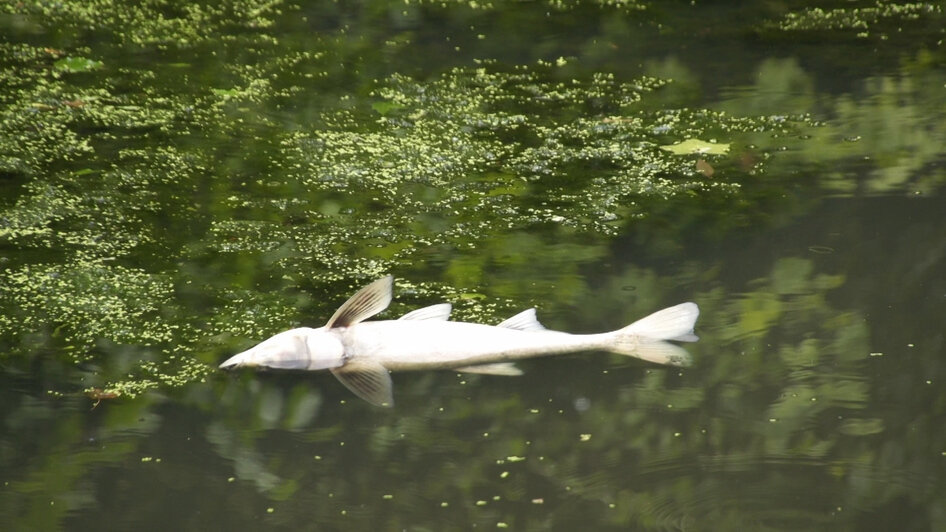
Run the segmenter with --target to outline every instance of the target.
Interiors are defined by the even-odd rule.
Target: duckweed
[[[884,22],[905,22],[916,21],[924,18],[943,19],[943,6],[928,2],[900,3],[877,2],[873,7],[854,7],[827,9],[816,7],[788,14],[773,25],[783,31],[840,30],[858,30],[861,37],[869,35],[867,31]]]
[[[56,24],[60,31],[105,36],[109,47],[60,49],[0,42],[0,171],[18,182],[0,206],[0,243],[19,250],[0,274],[0,321],[0,338],[6,356],[30,356],[40,346],[60,350],[65,362],[87,369],[87,389],[128,398],[149,390],[201,381],[212,371],[221,355],[294,325],[318,323],[357,286],[442,250],[476,251],[491,246],[514,262],[542,244],[535,230],[555,235],[614,236],[632,219],[647,216],[650,203],[683,194],[727,197],[740,194],[726,147],[748,133],[787,133],[812,122],[806,117],[739,117],[702,109],[656,109],[648,102],[672,81],[647,76],[626,80],[605,72],[569,78],[566,59],[511,66],[484,60],[424,79],[396,73],[372,81],[363,98],[327,97],[297,117],[298,97],[334,72],[328,51],[288,50],[265,32],[282,8],[280,2],[226,0],[209,7],[151,2],[133,6],[105,0],[90,3],[21,3],[4,5],[1,11]],[[481,296],[472,286],[400,281],[391,316],[436,299],[454,302],[456,319],[496,323],[522,303]],[[207,86],[178,52],[205,45],[210,49],[243,53],[242,63],[224,66]],[[714,139],[719,143],[699,155],[713,160],[714,179],[694,170],[695,158],[661,149],[689,139]],[[109,45],[124,51],[141,47],[169,54],[168,63],[131,67],[116,62]],[[600,249],[561,243],[556,254],[593,259]],[[475,267],[451,264],[457,277]],[[636,2],[602,2],[632,8]]]
[[[25,16],[61,29],[70,29],[76,33],[95,32],[104,32],[125,45],[187,47],[212,39],[218,39],[220,34],[239,28],[254,30],[270,27],[273,23],[273,17],[280,13],[281,0],[224,0],[210,5],[162,1],[135,3],[129,3],[118,0],[96,0],[83,2],[11,2],[0,6],[0,12]]]
[[[142,271],[94,260],[77,260],[70,264],[60,265],[28,265],[3,273],[0,295],[4,308],[16,310],[8,316],[10,326],[28,330],[42,330],[53,325],[57,328],[51,334],[66,337],[75,361],[80,362],[89,359],[97,343],[103,340],[119,344],[132,344],[147,346],[169,343],[177,336],[178,326],[161,320],[162,306],[170,301],[171,287],[168,280]],[[2,333],[11,334],[16,330],[5,329]]]
[[[591,0],[579,1],[557,0],[544,0],[544,4],[553,9],[565,11],[574,9],[583,5],[588,6],[610,7],[628,11],[642,11],[647,9],[647,4],[638,0]],[[431,4],[446,7],[454,5],[464,6],[474,10],[493,11],[513,2],[498,0],[404,0],[408,4]]]

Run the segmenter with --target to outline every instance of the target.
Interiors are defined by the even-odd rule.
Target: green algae
[[[414,220],[434,218],[448,225],[438,228],[429,244],[449,243],[458,236],[479,238],[498,228],[522,228],[537,224],[560,224],[582,231],[613,233],[620,228],[610,222],[643,214],[632,200],[641,196],[669,197],[686,191],[737,190],[733,183],[707,182],[691,170],[692,163],[674,158],[660,149],[665,139],[716,132],[732,135],[750,129],[772,130],[790,126],[766,120],[731,118],[720,113],[675,111],[641,114],[631,107],[667,82],[649,77],[622,83],[607,75],[596,75],[590,80],[552,80],[548,68],[540,65],[507,73],[489,68],[457,69],[429,82],[419,83],[403,76],[394,76],[373,93],[383,105],[375,126],[365,132],[357,115],[346,112],[324,118],[331,127],[313,134],[299,134],[287,144],[287,158],[298,171],[297,178],[311,190],[337,191],[355,189],[371,194],[386,216]],[[373,216],[371,209],[358,210],[360,216]]]
[[[925,20],[937,20],[942,21],[944,13],[942,5],[926,2],[902,3],[878,2],[873,5],[865,7],[849,7],[829,9],[814,7],[786,14],[781,20],[772,23],[772,27],[789,32],[839,30],[857,30],[857,37],[867,37],[874,31],[890,23],[909,23]]]
[[[115,71],[86,86],[74,87],[50,71],[19,83],[18,105],[8,110],[1,133],[15,139],[35,129],[21,119],[24,102],[45,102],[29,116],[49,122],[31,160],[17,171],[32,175],[76,152],[82,166],[28,182],[3,215],[0,237],[19,248],[56,251],[52,262],[21,264],[0,276],[6,305],[20,309],[2,322],[3,337],[20,351],[30,350],[24,331],[47,334],[67,347],[75,364],[102,363],[103,345],[133,345],[140,360],[105,366],[91,378],[93,387],[128,397],[156,388],[179,386],[205,378],[214,366],[213,345],[252,341],[293,325],[314,321],[298,319],[298,309],[314,303],[297,295],[330,282],[342,293],[362,283],[437,249],[476,249],[507,258],[516,253],[487,243],[499,235],[542,228],[600,235],[616,235],[626,219],[646,215],[641,198],[668,198],[681,193],[735,194],[738,184],[707,180],[692,170],[692,163],[661,150],[667,140],[726,135],[753,129],[768,131],[790,127],[784,119],[745,119],[707,111],[640,112],[636,107],[668,81],[645,77],[626,82],[604,73],[584,79],[560,79],[550,63],[502,69],[491,64],[455,69],[426,82],[397,74],[377,83],[369,105],[322,113],[317,130],[279,132],[265,115],[247,122],[249,108],[288,100],[299,87],[273,87],[269,75],[321,57],[290,54],[280,61],[231,69],[235,82],[230,88],[207,88],[200,98],[170,93],[151,85],[156,76],[148,70],[135,73],[143,89],[134,94],[115,92],[133,72]],[[182,138],[208,128],[245,135],[271,161],[268,173],[245,180],[215,179],[210,187],[216,202],[211,213],[194,205],[194,194],[205,188],[213,155],[206,150],[147,146],[153,137]],[[455,300],[458,318],[491,322],[508,313],[514,302],[461,297],[467,287],[404,282],[411,296],[404,301]],[[272,278],[239,280],[224,272],[220,284],[194,288],[190,277],[175,272],[175,262],[202,262],[208,255],[244,257],[272,272]],[[212,318],[193,322],[180,298],[193,293],[210,304]],[[189,248],[178,229],[206,229],[206,245]],[[225,280],[251,285],[261,283],[281,287],[265,296],[258,290],[240,293]],[[49,62],[55,59],[34,50],[13,61]],[[97,154],[120,140],[124,145],[108,162]],[[474,270],[455,265],[451,274],[460,282]]]
[[[6,308],[18,309],[5,318],[31,330],[54,324],[58,326],[54,334],[68,337],[78,359],[87,358],[98,339],[121,344],[134,344],[146,346],[173,341],[176,336],[173,325],[160,323],[161,304],[168,301],[172,289],[166,278],[163,282],[153,274],[100,262],[77,262],[61,267],[51,265],[37,266],[31,265],[6,274],[4,280],[8,288],[3,294],[11,300],[4,301]]]
[[[456,304],[456,318],[495,323],[523,305],[512,298],[463,296],[483,293],[491,266],[532,273],[567,302],[582,291],[574,279],[579,264],[600,259],[610,240],[663,203],[683,196],[723,202],[740,200],[742,179],[765,172],[771,148],[746,147],[809,130],[815,123],[808,115],[752,115],[660,104],[672,80],[569,70],[570,60],[511,65],[486,60],[425,77],[396,73],[369,80],[352,95],[333,90],[314,96],[338,71],[333,59],[350,53],[344,40],[320,39],[321,50],[298,50],[266,34],[282,4],[267,2],[222,2],[213,7],[154,3],[128,7],[105,1],[84,7],[68,3],[6,6],[7,11],[57,24],[61,31],[105,33],[114,40],[105,47],[64,49],[1,43],[0,171],[20,181],[0,209],[0,244],[19,251],[0,274],[0,301],[13,311],[0,318],[0,334],[7,356],[31,356],[38,346],[64,347],[66,363],[95,369],[83,375],[84,385],[128,396],[205,379],[220,356],[291,326],[320,324],[351,290],[372,279],[448,255],[441,282],[398,281],[401,294],[387,318],[419,305],[446,300]],[[122,65],[115,52],[131,47],[164,52],[155,63]],[[192,52],[240,56],[240,62],[216,64],[207,84]],[[665,149],[689,140],[715,139],[681,155]],[[713,179],[693,168],[698,155],[712,160]]]
[[[94,0],[79,2],[17,2],[7,3],[0,7],[0,12],[27,17],[45,25],[54,26],[61,32],[70,31],[81,34],[104,32],[123,45],[168,47],[189,47],[199,43],[227,37],[236,30],[258,30],[272,26],[274,17],[280,13],[281,0],[226,0],[210,4],[164,1],[129,3],[118,0]]]
[[[542,0],[542,3],[553,9],[561,11],[568,11],[587,6],[603,8],[613,8],[625,11],[642,11],[648,9],[648,3],[640,0]],[[494,11],[506,8],[510,5],[514,5],[518,2],[505,0],[405,0],[405,4],[430,5],[439,6],[443,8],[454,7],[463,7],[479,11]]]

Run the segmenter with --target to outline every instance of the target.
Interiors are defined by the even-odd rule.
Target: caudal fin
[[[658,311],[635,322],[613,333],[614,341],[610,347],[611,351],[660,364],[679,366],[689,366],[692,362],[691,356],[682,347],[666,342],[669,340],[691,342],[699,339],[692,331],[699,314],[699,308],[695,303],[687,302]]]

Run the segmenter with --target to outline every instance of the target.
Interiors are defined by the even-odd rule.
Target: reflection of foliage
[[[803,143],[794,138],[780,139],[787,151],[770,160],[767,167],[776,173],[785,165],[795,168],[810,167],[821,187],[843,194],[867,193],[872,194],[908,191],[919,194],[932,192],[946,182],[946,173],[942,166],[943,156],[942,139],[946,138],[946,127],[941,113],[929,113],[927,109],[946,109],[946,97],[942,90],[946,76],[931,63],[932,59],[927,53],[919,53],[916,58],[904,62],[903,68],[910,76],[882,76],[866,78],[857,94],[843,94],[828,103],[819,101],[810,75],[802,70],[795,60],[768,60],[759,66],[759,80],[750,96],[731,99],[720,105],[725,110],[761,113],[787,108],[813,113],[819,108],[833,119],[807,131],[809,137]]]
[[[472,389],[448,374],[396,375],[400,413],[393,417],[349,399],[333,381],[323,380],[327,396],[347,399],[337,413],[323,412],[314,428],[294,429],[309,444],[305,453],[271,466],[270,474],[297,486],[293,497],[277,505],[277,511],[296,516],[303,507],[315,510],[316,522],[326,527],[340,519],[359,528],[399,522],[409,516],[414,527],[420,522],[522,526],[542,522],[567,528],[579,514],[584,526],[600,527],[636,525],[649,528],[694,519],[714,518],[737,525],[746,525],[746,519],[779,522],[796,501],[755,509],[750,487],[769,482],[798,482],[785,466],[795,460],[808,464],[829,486],[838,481],[830,475],[853,475],[865,465],[841,454],[846,439],[883,433],[883,421],[859,415],[868,401],[864,382],[856,376],[868,353],[866,331],[859,317],[832,312],[824,295],[840,285],[844,278],[815,273],[811,260],[787,259],[778,262],[769,276],[754,281],[743,299],[728,303],[711,293],[696,297],[705,305],[701,344],[694,345],[699,366],[683,375],[661,369],[642,368],[621,358],[617,367],[598,356],[531,364],[522,380],[479,378]],[[626,308],[624,286],[632,285],[640,308],[652,307],[671,279],[642,270],[629,270],[604,286],[584,291],[589,300],[577,302],[589,323],[597,323],[617,309]],[[716,513],[721,479],[746,482],[747,507],[743,513]],[[807,512],[794,514],[790,520],[803,526],[820,521],[833,503],[799,491],[798,496],[810,501]],[[247,421],[216,428],[215,440],[235,437]],[[228,410],[246,411],[249,398],[227,393]],[[708,473],[680,485],[666,478],[690,477],[694,468]],[[460,469],[450,462],[457,455],[473,457]],[[243,443],[254,450],[268,445],[264,439]],[[253,402],[274,403],[271,389]],[[352,459],[362,465],[355,472],[345,467]],[[624,477],[627,467],[638,471],[632,479]],[[259,472],[244,478],[258,484]]]
[[[134,454],[138,444],[128,436],[154,432],[161,419],[150,413],[151,404],[146,400],[113,406],[99,426],[87,426],[86,402],[64,401],[54,405],[21,396],[17,397],[4,397],[5,415],[3,428],[16,437],[3,440],[3,470],[8,479],[4,487],[4,495],[0,500],[0,522],[9,530],[60,529],[68,516],[95,506],[100,502],[89,487],[94,481],[93,471],[119,466],[134,467],[140,458]],[[30,457],[42,457],[43,460],[14,461],[9,459],[10,452],[21,453],[28,445]]]

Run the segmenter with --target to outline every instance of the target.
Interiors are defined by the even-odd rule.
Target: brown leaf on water
[[[109,391],[105,391],[99,388],[93,388],[86,391],[85,395],[91,399],[96,400],[92,407],[93,410],[100,404],[102,400],[115,399],[121,395],[117,392]]]
[[[755,154],[750,151],[746,151],[740,155],[738,161],[740,166],[743,171],[748,172],[752,170],[758,162],[758,158]]]
[[[712,177],[715,172],[714,168],[704,159],[697,159],[696,166],[696,170],[702,174],[707,177]]]

